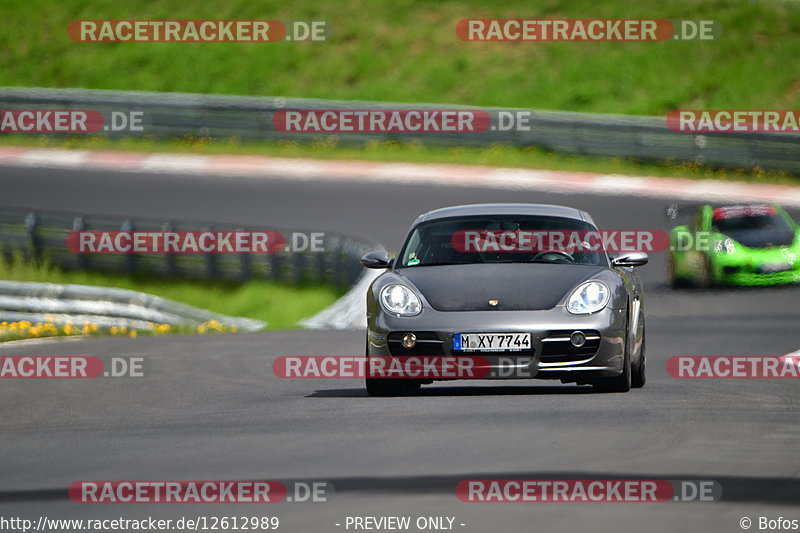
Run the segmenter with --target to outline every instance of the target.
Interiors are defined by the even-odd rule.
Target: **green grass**
[[[502,3],[488,0],[293,0],[224,0],[107,2],[99,0],[5,0],[0,3],[0,85],[170,91],[438,103],[660,115],[677,108],[796,109],[800,104],[800,72],[796,67],[800,51],[800,3],[782,0],[666,0],[659,2],[576,0],[508,0]],[[705,18],[719,20],[723,29],[721,40],[711,42],[603,43],[483,43],[459,41],[453,29],[460,19],[477,18]],[[84,19],[240,19],[327,20],[334,30],[329,43],[73,43],[65,31],[71,20]]]
[[[327,307],[344,294],[344,290],[327,285],[307,285],[291,286],[264,280],[256,280],[245,283],[215,281],[173,280],[144,277],[132,277],[99,272],[64,270],[49,264],[36,264],[25,262],[0,260],[0,280],[29,281],[115,287],[145,292],[226,315],[253,318],[268,322],[268,329],[284,329],[297,327],[297,322]]]
[[[705,179],[798,185],[798,178],[784,173],[744,170],[716,170],[693,163],[645,163],[631,159],[558,154],[533,147],[517,147],[498,144],[483,148],[426,146],[419,143],[371,142],[361,146],[340,145],[332,141],[320,141],[307,144],[294,142],[254,142],[243,144],[234,139],[225,140],[201,139],[175,139],[171,141],[144,139],[130,139],[114,140],[103,137],[58,137],[13,135],[0,137],[0,145],[52,148],[207,154],[257,155],[283,157],[423,163],[458,164],[543,169],[628,175]]]

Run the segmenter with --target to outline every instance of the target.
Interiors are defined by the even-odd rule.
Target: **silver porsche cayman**
[[[611,256],[603,250],[556,250],[522,246],[523,237],[556,230],[582,234],[598,230],[588,213],[569,207],[534,204],[480,204],[442,208],[419,216],[410,229],[398,257],[391,259],[385,250],[368,253],[360,260],[365,267],[387,270],[374,280],[367,294],[367,359],[380,360],[379,369],[395,363],[400,368],[413,361],[429,372],[409,372],[395,377],[385,373],[369,374],[365,383],[370,396],[391,396],[418,391],[423,384],[452,379],[558,379],[565,383],[589,385],[602,392],[625,392],[645,385],[645,338],[644,295],[641,282],[634,268],[648,263],[647,255],[638,251]],[[431,358],[450,363],[450,374],[427,362]]]

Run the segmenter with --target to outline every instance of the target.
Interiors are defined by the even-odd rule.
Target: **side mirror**
[[[647,254],[642,252],[628,252],[614,258],[611,261],[612,266],[617,267],[636,267],[645,265],[649,262],[649,258]]]
[[[394,262],[394,259],[389,257],[388,253],[384,250],[383,250],[366,253],[360,260],[361,265],[367,268],[376,269],[385,269],[391,267]]]

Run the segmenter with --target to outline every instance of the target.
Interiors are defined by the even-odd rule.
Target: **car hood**
[[[399,276],[405,278],[418,289],[430,305],[438,311],[519,310],[539,310],[552,309],[577,285],[605,270],[604,266],[531,263],[482,264],[422,266],[399,269],[394,272]],[[488,300],[498,300],[497,306],[491,306]]]

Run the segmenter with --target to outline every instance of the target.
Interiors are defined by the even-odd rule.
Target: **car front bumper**
[[[800,270],[791,270],[782,272],[766,273],[760,273],[746,267],[734,271],[726,271],[721,268],[716,277],[715,282],[725,285],[756,286],[763,286],[782,285],[800,283]]]
[[[713,254],[711,259],[714,282],[719,284],[728,285],[760,286],[790,284],[800,282],[800,263],[793,254],[784,250],[767,249],[744,256],[717,254]],[[776,265],[780,269],[775,269]]]
[[[591,315],[572,315],[562,307],[539,311],[493,311],[439,312],[428,307],[415,317],[397,317],[381,311],[368,317],[368,332],[367,355],[393,358],[401,361],[410,357],[441,356],[454,358],[475,356],[480,361],[478,369],[482,379],[560,379],[566,382],[590,382],[596,378],[617,376],[622,372],[624,359],[627,321],[626,310],[607,308]],[[523,352],[501,352],[461,351],[453,349],[453,336],[459,333],[531,333],[531,349]],[[596,349],[577,349],[564,339],[573,331],[583,331],[596,338]],[[413,350],[405,348],[397,340],[406,333],[414,333],[418,340]]]

